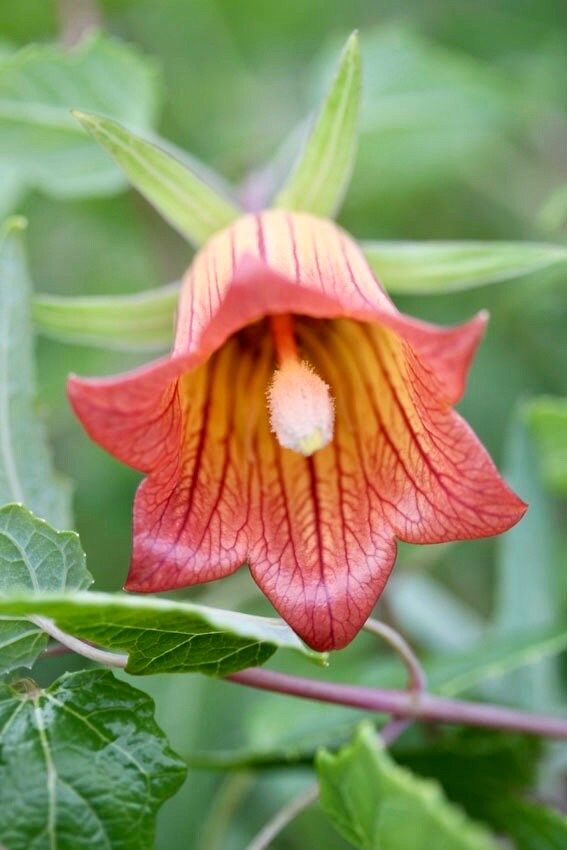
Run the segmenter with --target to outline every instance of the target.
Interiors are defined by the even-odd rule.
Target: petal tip
[[[82,421],[82,418],[80,414],[80,402],[84,389],[84,383],[82,379],[74,373],[70,373],[67,379],[66,386],[66,394],[69,402],[73,410],[79,419]]]
[[[455,327],[453,331],[461,334],[466,346],[467,341],[470,347],[472,356],[482,338],[490,319],[490,314],[488,310],[482,309],[475,314],[472,318]]]
[[[481,310],[471,319],[451,329],[447,335],[451,342],[448,351],[450,355],[449,360],[454,365],[453,378],[453,396],[451,400],[453,404],[460,400],[465,390],[468,375],[473,359],[486,331],[490,316],[488,310]]]
[[[130,593],[156,593],[167,588],[156,586],[156,583],[149,582],[143,572],[135,562],[131,561],[128,573],[122,587],[123,591]]]
[[[523,499],[516,494],[514,494],[516,503],[517,516],[513,523],[512,527],[522,520],[529,508],[529,503],[524,501]]]

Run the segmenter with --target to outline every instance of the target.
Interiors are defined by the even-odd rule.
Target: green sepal
[[[73,114],[83,126],[114,158],[132,184],[180,234],[197,248],[216,232],[226,227],[240,215],[240,210],[201,178],[196,171],[163,148],[134,134],[118,123],[101,115],[74,110]]]
[[[358,120],[361,90],[361,61],[358,34],[354,31],[347,41],[340,58],[337,72],[321,108],[315,124],[288,179],[273,201],[273,206],[293,211],[306,211],[322,217],[334,217],[339,209],[350,180],[355,159],[358,135]]]

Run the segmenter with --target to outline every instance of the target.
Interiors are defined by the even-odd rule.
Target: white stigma
[[[324,447],[333,439],[334,406],[329,387],[313,370],[307,363],[289,359],[275,372],[268,393],[268,401],[271,427],[281,446],[307,456]]]

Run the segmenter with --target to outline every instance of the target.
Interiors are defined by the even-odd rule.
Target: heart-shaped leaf
[[[431,781],[419,779],[407,770],[396,765],[384,748],[371,724],[362,724],[352,743],[335,754],[325,751],[319,753],[317,759],[321,805],[338,831],[350,842],[363,850],[376,850],[381,847],[395,850],[497,850],[498,845],[480,825],[468,820],[461,811],[447,801],[438,785]]]
[[[156,813],[165,800],[175,793],[185,779],[186,767],[179,757],[170,750],[163,734],[155,722],[153,702],[146,694],[115,678],[109,670],[89,670],[65,675],[43,692],[30,684],[19,690],[0,685],[0,843],[11,850],[92,850],[137,850],[153,847]]]
[[[43,591],[74,591],[84,589],[91,584],[92,578],[86,567],[85,558],[77,534],[68,531],[62,532],[57,531],[19,505],[8,505],[0,509],[0,594],[29,591],[33,594]],[[28,621],[13,616],[5,617],[0,616],[0,674],[22,666],[30,667],[47,643],[47,636],[39,629]]]

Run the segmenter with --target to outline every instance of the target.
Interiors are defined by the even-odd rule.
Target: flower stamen
[[[268,403],[271,427],[281,446],[307,456],[324,447],[333,439],[334,406],[329,387],[305,361],[300,361],[293,330],[293,323],[290,314],[271,317],[270,324],[279,367],[274,373],[268,393]]]

